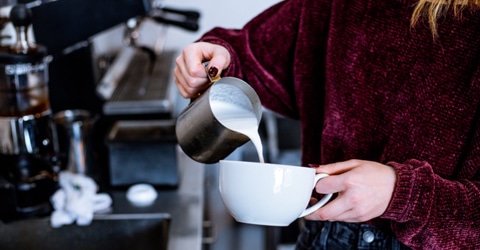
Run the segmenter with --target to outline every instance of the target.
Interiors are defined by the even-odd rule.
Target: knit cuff
[[[424,201],[433,193],[434,185],[433,173],[428,163],[415,160],[409,160],[402,164],[393,162],[387,164],[394,167],[397,173],[397,182],[390,204],[381,218],[388,219],[399,222],[405,222],[413,219],[417,217],[428,216],[428,210],[423,204],[429,201]]]

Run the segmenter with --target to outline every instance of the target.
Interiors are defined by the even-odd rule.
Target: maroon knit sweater
[[[230,30],[215,28],[200,39],[226,46],[232,54],[232,65],[223,73],[245,79],[256,89],[266,107],[281,114],[302,120],[303,163],[331,163],[355,158],[380,162],[394,167],[398,174],[398,181],[389,207],[379,220],[386,222],[400,241],[415,249],[457,249],[480,248],[480,12],[464,11],[460,20],[451,14],[439,20],[439,37],[434,39],[425,19],[413,28],[409,26],[415,0],[286,0],[279,3],[258,16],[240,30]]]

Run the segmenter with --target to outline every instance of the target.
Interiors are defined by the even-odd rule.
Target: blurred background
[[[228,28],[240,28],[253,17],[280,0],[60,0],[54,1],[0,0],[0,33],[1,39],[0,68],[8,69],[10,65],[21,66],[26,62],[36,66],[13,74],[15,79],[24,79],[23,83],[41,90],[48,103],[42,112],[23,111],[18,103],[13,116],[0,113],[0,160],[9,164],[0,168],[0,204],[8,204],[0,208],[0,221],[18,220],[49,213],[48,199],[57,184],[55,178],[43,181],[45,171],[55,176],[58,171],[83,164],[82,169],[106,190],[124,190],[126,186],[139,182],[151,183],[161,191],[167,186],[174,189],[165,192],[168,198],[171,192],[183,198],[180,169],[175,151],[172,129],[176,117],[190,101],[179,96],[171,75],[176,57],[185,46],[193,42],[207,31],[217,26]],[[205,186],[193,188],[201,190],[198,194],[204,201],[204,207],[197,208],[206,221],[214,226],[197,225],[199,232],[203,226],[210,231],[203,241],[202,249],[235,250],[292,249],[300,221],[285,228],[265,227],[236,223],[225,210],[218,192],[218,164],[205,165],[201,182]],[[261,129],[267,162],[300,165],[300,128],[298,123],[264,110]],[[256,152],[250,142],[231,155],[232,159],[257,161]],[[12,16],[11,9],[18,4],[25,4],[31,12],[31,17],[22,8]],[[0,88],[0,95],[22,90]],[[30,125],[22,127],[26,116],[34,117]],[[25,141],[23,135],[40,138],[37,142]],[[36,108],[31,99],[27,99],[28,110]],[[10,131],[11,123],[22,128],[18,131]],[[0,232],[7,235],[9,228],[0,226]],[[58,130],[58,139],[52,135],[52,126]],[[8,76],[0,76],[2,83],[9,83]],[[170,235],[182,225],[173,224]],[[24,192],[20,190],[26,186],[37,187]],[[17,150],[11,150],[10,144],[20,145]],[[33,202],[21,204],[19,197]],[[73,132],[79,121],[81,130]],[[38,170],[38,158],[44,164]],[[80,145],[85,151],[75,151]],[[84,163],[73,164],[80,158]],[[11,52],[13,46],[17,52]]]

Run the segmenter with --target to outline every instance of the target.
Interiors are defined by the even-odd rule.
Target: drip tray
[[[91,225],[87,226],[68,225],[53,229],[50,225],[49,218],[31,219],[11,222],[7,224],[0,223],[0,249],[5,250],[29,249],[70,250],[82,250],[86,249],[93,250],[117,249],[116,250],[147,249],[167,249],[170,221],[170,215],[162,213],[156,213],[152,214],[101,214],[95,215]]]
[[[172,76],[176,51],[165,51],[156,56],[155,61],[152,61],[148,54],[141,50],[127,47],[120,54],[109,71],[101,81],[97,89],[100,96],[106,100],[103,110],[106,115],[134,115],[157,114],[164,114],[171,115],[177,93]]]

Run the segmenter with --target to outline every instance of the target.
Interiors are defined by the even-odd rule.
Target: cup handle
[[[322,198],[321,200],[320,200],[315,204],[310,207],[305,209],[304,212],[297,218],[300,218],[310,214],[314,212],[323,206],[329,201],[333,194],[325,194]],[[314,184],[315,185],[311,188],[315,188],[316,185],[318,181],[330,175],[324,173],[320,173],[315,175]]]

